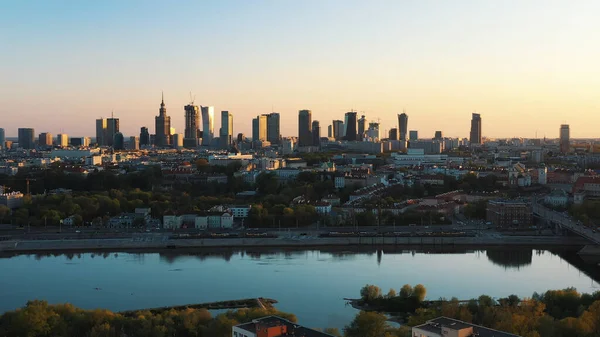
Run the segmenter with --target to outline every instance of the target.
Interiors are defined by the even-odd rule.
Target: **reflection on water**
[[[481,249],[442,247],[416,249],[407,247],[333,247],[319,250],[269,249],[221,249],[210,251],[192,249],[142,253],[110,252],[17,255],[0,257],[0,312],[23,306],[30,299],[45,299],[52,303],[70,302],[84,308],[107,308],[115,311],[256,297],[269,297],[279,301],[278,309],[295,313],[301,322],[312,327],[344,327],[356,313],[354,309],[345,306],[344,297],[358,297],[360,288],[366,284],[376,284],[386,291],[391,288],[398,290],[404,284],[422,283],[428,288],[428,298],[455,297],[466,299],[485,294],[495,297],[511,295],[530,296],[535,291],[540,292],[573,286],[584,292],[597,291],[600,269],[596,264],[587,264],[576,254],[577,249],[532,250],[514,247]]]

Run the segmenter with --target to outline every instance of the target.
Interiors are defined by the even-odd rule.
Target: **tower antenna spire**
[[[164,91],[161,90],[161,104],[164,104]]]

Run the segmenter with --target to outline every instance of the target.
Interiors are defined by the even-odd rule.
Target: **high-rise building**
[[[202,120],[203,127],[202,132],[202,146],[210,146],[214,137],[214,106],[201,106]]]
[[[18,144],[20,148],[25,149],[34,149],[35,147],[35,130],[32,128],[19,128],[18,131]]]
[[[473,113],[472,116],[471,124],[470,139],[470,143],[473,144],[482,144],[482,123],[480,114],[476,113]]]
[[[439,140],[443,138],[442,131],[435,131],[435,134],[434,139]]]
[[[246,138],[244,134],[242,133],[238,133],[237,138],[237,143],[242,143],[244,142]]]
[[[176,133],[173,133],[172,136],[173,140],[172,144],[174,148],[182,148],[184,145],[184,135]]]
[[[125,149],[124,142],[124,137],[122,133],[120,132],[116,132],[114,135],[113,140],[113,144],[112,146],[114,150],[123,150]]]
[[[89,147],[91,143],[91,138],[89,137],[74,137],[70,139],[70,144],[71,146],[80,147]]]
[[[57,146],[62,147],[67,147],[68,145],[69,139],[67,134],[62,133],[57,135],[56,144]]]
[[[568,153],[570,150],[570,129],[569,125],[565,124],[564,124],[560,126],[560,141],[559,139],[560,151],[562,153]]]
[[[345,120],[344,124],[345,128],[345,140],[350,141],[356,141],[357,139],[357,113],[353,111],[345,113]]]
[[[155,141],[154,145],[161,147],[166,147],[170,146],[171,140],[171,123],[170,116],[167,115],[167,113],[164,101],[164,95],[163,93],[159,110],[159,115],[155,117]]]
[[[398,130],[397,128],[393,128],[389,130],[389,133],[388,138],[391,140],[398,140]]]
[[[299,130],[298,139],[298,146],[312,146],[312,129],[311,131],[312,123],[312,114],[310,110],[300,110],[298,117],[298,126]]]
[[[5,147],[6,138],[5,137],[5,130],[2,128],[0,128],[0,149],[4,149]]]
[[[398,125],[399,130],[399,134],[400,140],[407,140],[408,128],[408,116],[404,111],[402,114],[398,114],[398,119],[399,127]]]
[[[139,150],[140,148],[140,138],[136,136],[131,136],[129,140],[129,149],[132,150]]]
[[[268,115],[263,114],[258,116],[254,119],[252,121],[252,141],[266,141],[267,139],[267,129]]]
[[[233,115],[227,111],[221,111],[221,120],[220,137],[221,147],[225,149],[229,149],[233,142]]]
[[[363,114],[360,119],[358,121],[358,140],[362,140],[365,136],[365,132],[367,131],[367,125],[368,125],[366,117]]]
[[[371,141],[378,141],[380,138],[379,127],[379,123],[374,122],[370,122],[367,130],[365,136]]]
[[[419,136],[418,138],[418,131],[416,130],[411,130],[409,133],[409,140],[412,141],[418,140]]]
[[[96,142],[98,146],[106,146],[107,140],[106,142],[107,124],[107,119],[101,118],[96,120]]]
[[[140,146],[149,146],[150,144],[150,136],[149,131],[147,127],[141,127],[140,132],[139,140]]]
[[[267,140],[272,144],[279,144],[281,139],[280,124],[280,114],[275,112],[271,112],[273,113],[268,114],[267,121]]]
[[[39,138],[38,142],[39,146],[44,147],[52,146],[53,144],[53,139],[52,134],[45,132],[39,134]]]
[[[315,146],[320,146],[320,140],[321,136],[320,131],[320,126],[319,121],[316,120],[312,122],[312,145]]]
[[[112,117],[105,120],[107,121],[106,136],[106,145],[109,146],[113,146],[114,142],[115,135],[120,132],[120,126],[119,119],[117,118]]]
[[[185,115],[185,128],[184,133],[183,146],[187,148],[196,148],[199,144],[200,113],[199,107],[190,103],[184,107]]]
[[[333,138],[333,125],[328,125],[328,138]]]
[[[340,120],[333,120],[332,123],[332,127],[333,137],[337,140],[342,140],[345,136],[344,132],[345,130],[344,126],[344,122]]]

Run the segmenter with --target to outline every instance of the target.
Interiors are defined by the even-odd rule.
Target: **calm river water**
[[[233,251],[216,254],[146,253],[140,254],[118,253],[87,253],[63,255],[22,255],[0,258],[0,312],[11,310],[24,305],[29,299],[43,299],[53,303],[69,302],[84,308],[105,308],[117,311],[122,310],[256,297],[269,297],[279,301],[278,309],[296,314],[300,323],[312,327],[344,327],[357,312],[344,304],[343,297],[357,298],[361,287],[368,283],[380,286],[386,293],[389,288],[399,289],[403,284],[424,284],[428,291],[427,297],[431,299],[456,296],[461,299],[468,299],[485,293],[493,297],[501,297],[510,295],[529,296],[535,291],[573,287],[583,292],[598,291],[599,268],[595,265],[585,265],[573,251],[554,252],[542,250],[522,250],[509,248],[501,250],[447,252],[403,251],[329,252],[322,250],[265,252]]]

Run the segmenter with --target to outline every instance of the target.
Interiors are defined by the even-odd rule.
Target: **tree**
[[[386,296],[386,298],[390,299],[396,297],[397,295],[396,296],[396,291],[392,288],[391,287]]]
[[[4,205],[0,205],[0,224],[3,223],[5,218],[10,214],[11,210],[10,208]]]
[[[374,285],[371,285],[367,284],[362,288],[360,292],[361,296],[361,299],[366,302],[371,302],[377,299],[383,298],[382,297],[382,293],[380,288]]]
[[[269,194],[276,194],[279,186],[278,180],[275,174],[271,172],[267,173],[262,173],[258,175],[256,179],[256,183],[259,193],[264,195]]]
[[[413,289],[411,285],[407,284],[404,284],[400,290],[400,297],[406,299],[412,296],[413,292]]]
[[[339,329],[337,328],[326,328],[322,331],[324,332],[331,335],[338,337],[342,337],[342,335]]]
[[[427,292],[426,288],[421,284],[419,284],[415,286],[413,290],[413,295],[419,302],[423,302],[426,296]]]
[[[388,326],[387,321],[387,317],[383,314],[375,312],[371,312],[361,311],[348,326],[344,327],[344,333],[345,337],[384,337]]]

